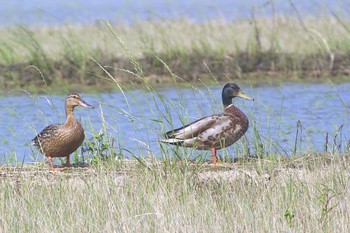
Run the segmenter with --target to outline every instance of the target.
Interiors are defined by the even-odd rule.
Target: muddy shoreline
[[[341,77],[346,80],[350,75],[350,54],[334,54],[334,60],[330,59],[328,55],[320,54],[309,55],[289,54],[280,54],[272,52],[262,52],[251,54],[247,53],[231,54],[224,55],[192,54],[178,56],[174,55],[159,54],[147,55],[133,61],[124,57],[97,60],[91,59],[79,64],[68,60],[48,61],[44,63],[30,62],[7,65],[0,65],[0,89],[25,88],[29,86],[40,87],[48,87],[57,85],[70,86],[78,85],[91,86],[109,86],[112,81],[122,84],[141,84],[145,82],[154,85],[162,85],[175,82],[180,83],[190,83],[244,79],[248,78],[252,80],[266,79],[281,80],[312,80]]]

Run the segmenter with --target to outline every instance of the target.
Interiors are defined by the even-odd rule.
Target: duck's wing
[[[215,130],[216,131],[220,130],[221,126],[225,127],[226,123],[224,122],[230,122],[232,115],[228,114],[217,114],[215,115],[207,116],[189,124],[177,129],[175,129],[164,134],[165,139],[173,139],[184,140],[194,138],[203,133],[204,134],[216,134]]]
[[[230,145],[238,139],[231,137],[236,135],[241,128],[238,117],[232,114],[227,113],[223,113],[205,117],[185,126],[168,132],[164,135],[165,139],[161,140],[161,142],[176,145],[188,147],[195,147],[198,149],[205,150],[218,147],[221,148],[223,144]]]
[[[42,143],[46,141],[50,141],[51,138],[55,136],[59,128],[63,126],[60,124],[52,124],[54,125],[50,125],[44,128],[40,133],[36,135],[36,137],[32,139],[33,143],[37,148],[41,148]]]

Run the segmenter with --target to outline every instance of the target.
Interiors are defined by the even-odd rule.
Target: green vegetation
[[[130,59],[131,53],[143,71],[142,77],[155,84],[163,84],[172,81],[169,73],[169,69],[183,80],[194,82],[211,80],[210,72],[220,81],[249,78],[253,80],[309,79],[323,77],[349,75],[348,70],[350,48],[348,23],[337,16],[325,16],[321,18],[309,18],[302,21],[296,18],[283,16],[270,19],[255,19],[230,22],[220,20],[197,24],[184,20],[156,22],[136,22],[132,25],[120,25],[110,26],[108,22],[101,21],[93,25],[70,25],[38,28],[21,26],[14,28],[0,29],[0,88],[31,87],[51,87],[57,84],[74,89],[79,83],[88,86],[99,84],[107,88],[108,78],[97,62],[113,75],[119,83],[135,84],[144,82],[124,70],[136,71]],[[121,45],[116,39],[116,35],[125,44]]]

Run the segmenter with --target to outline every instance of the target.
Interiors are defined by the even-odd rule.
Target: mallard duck
[[[218,159],[216,155],[217,150],[230,146],[243,136],[248,129],[249,123],[247,116],[239,109],[233,105],[232,100],[233,98],[238,97],[253,101],[254,99],[243,93],[238,85],[232,83],[228,83],[223,87],[222,94],[222,100],[224,108],[224,113],[207,116],[182,127],[168,132],[164,134],[165,139],[161,140],[161,142],[185,147],[189,147],[201,150],[211,150],[212,154],[212,160],[214,164],[218,164]]]
[[[93,109],[94,107],[88,104],[77,94],[70,94],[66,97],[65,104],[66,116],[66,120],[64,124],[56,124],[50,125],[45,128],[32,140],[35,147],[43,154],[48,158],[50,165],[50,170],[55,171],[60,171],[70,166],[70,154],[74,152],[82,143],[85,137],[84,130],[78,120],[75,119],[73,111],[76,106],[82,106],[88,108]],[[61,168],[54,168],[52,160],[52,157],[66,157],[66,163],[65,167]]]

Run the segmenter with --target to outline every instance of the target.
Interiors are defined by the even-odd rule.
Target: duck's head
[[[72,110],[77,106],[81,106],[87,108],[93,109],[94,107],[87,103],[77,94],[73,93],[74,94],[69,94],[66,98],[65,104],[67,109],[72,109]]]
[[[245,99],[254,101],[254,99],[243,93],[239,86],[233,83],[228,83],[223,87],[222,96],[223,105],[226,107],[232,104],[232,99],[236,97],[239,97]]]

